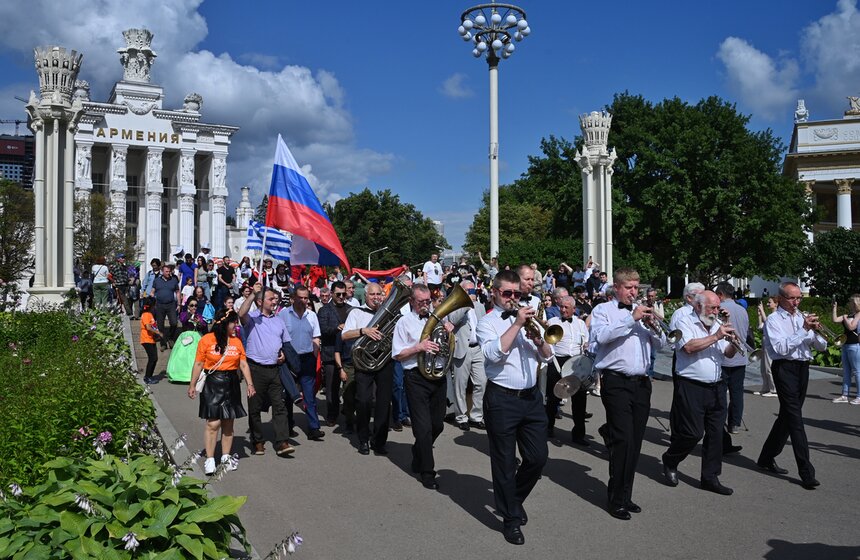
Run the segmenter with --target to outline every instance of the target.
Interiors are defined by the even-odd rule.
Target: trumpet
[[[557,344],[562,338],[564,333],[562,327],[558,325],[551,325],[545,330],[535,317],[531,317],[523,327],[529,337],[533,338],[540,335],[545,341],[551,345]],[[526,307],[530,307],[529,303],[520,301],[517,305],[521,308]],[[537,314],[541,315],[543,311],[543,304],[540,304]]]
[[[682,338],[682,332],[678,329],[671,329],[669,325],[662,319],[660,319],[652,313],[641,320],[642,324],[651,330],[658,338],[665,334],[668,344],[673,345]],[[636,304],[651,307],[643,300],[638,300]]]
[[[830,344],[837,348],[841,348],[847,339],[846,334],[838,335],[831,329],[822,323],[819,322],[818,326],[815,330],[819,334]],[[805,312],[801,312],[801,315],[805,318],[815,314]]]
[[[740,339],[734,332],[729,340],[729,341],[735,348],[738,353],[743,356],[747,356],[750,363],[757,363],[761,358],[763,353],[763,349],[754,349],[745,341]],[[718,325],[723,325],[728,324],[729,316],[727,310],[721,310],[719,314],[714,318]]]

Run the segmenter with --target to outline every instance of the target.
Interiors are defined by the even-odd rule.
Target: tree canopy
[[[34,199],[32,191],[21,187],[17,183],[0,178],[0,280],[9,282],[16,281],[32,268],[33,262],[31,251],[34,239],[35,230]]]
[[[371,265],[374,269],[387,269],[403,264],[412,265],[426,261],[432,253],[439,253],[438,245],[444,248],[450,247],[444,237],[439,235],[431,219],[425,217],[411,204],[401,202],[398,195],[392,194],[389,189],[375,192],[365,189],[358,193],[352,193],[332,206],[326,203],[325,208],[336,230],[351,264],[363,268],[367,265],[368,254],[386,246],[390,249],[373,254]]]
[[[100,256],[110,259],[120,252],[128,256],[137,254],[136,239],[127,233],[122,225],[124,216],[115,216],[108,197],[97,192],[92,192],[88,198],[76,200],[74,207],[74,246],[73,251],[75,259],[87,270]]]
[[[613,177],[613,234],[615,266],[636,266],[646,282],[668,275],[690,277],[710,284],[726,276],[746,277],[758,274],[769,278],[801,272],[805,230],[813,216],[802,184],[781,174],[782,142],[769,130],[753,132],[747,128],[749,117],[739,113],[734,105],[712,96],[693,105],[674,97],[656,104],[626,92],[617,95],[606,109],[614,116],[608,143],[618,154]],[[579,249],[568,256],[572,261],[581,257],[582,208],[581,173],[574,160],[575,146],[581,143],[579,135],[570,141],[552,136],[541,141],[541,156],[530,156],[528,170],[512,184],[500,187],[500,237],[502,246],[546,239],[572,240]],[[488,250],[487,196],[466,237],[466,248],[471,252]],[[533,219],[520,221],[526,214]]]
[[[860,293],[860,278],[857,267],[860,262],[860,232],[841,228],[837,228],[831,231],[816,233],[813,243],[807,248],[805,260],[808,267],[808,277],[806,281],[818,296],[829,298],[835,296],[840,303],[844,303],[851,294]]]

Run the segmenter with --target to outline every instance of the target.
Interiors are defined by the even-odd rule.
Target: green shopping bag
[[[167,374],[169,382],[177,382],[190,383],[197,350],[197,346],[201,336],[197,331],[187,331],[180,334],[177,339],[171,352],[167,367]]]

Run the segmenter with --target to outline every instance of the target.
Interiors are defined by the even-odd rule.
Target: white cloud
[[[456,99],[470,97],[474,95],[473,90],[465,83],[468,78],[466,74],[462,73],[455,73],[446,79],[445,79],[439,89],[440,93],[450,98]]]
[[[0,2],[0,49],[30,58],[33,47],[42,44],[58,44],[85,53],[80,78],[90,81],[94,100],[105,100],[111,87],[123,75],[116,50],[124,44],[120,31],[133,27],[145,27],[154,33],[153,47],[158,55],[153,68],[153,82],[165,87],[165,108],[179,108],[186,93],[194,91],[203,95],[202,120],[240,126],[240,131],[234,136],[229,158],[228,181],[232,191],[231,208],[238,201],[240,185],[252,186],[252,201],[256,201],[268,189],[277,133],[282,134],[299,162],[305,166],[309,181],[321,199],[332,201],[338,198],[337,189],[366,182],[370,177],[389,172],[394,155],[356,147],[352,116],[344,107],[346,94],[333,73],[322,69],[316,71],[297,65],[277,66],[279,58],[265,53],[241,53],[236,56],[247,64],[241,64],[229,53],[218,54],[194,48],[207,36],[207,23],[198,10],[201,0],[175,0],[148,3],[119,0],[66,0],[61,18],[56,15],[56,3],[49,0],[33,0],[24,11],[16,3]],[[38,86],[34,70],[32,83],[27,89]]]
[[[757,49],[745,40],[735,37],[728,37],[721,43],[717,56],[725,65],[729,86],[739,94],[741,102],[752,110],[755,115],[773,119],[783,117],[788,113],[798,97],[799,66],[795,60],[787,58],[776,61],[771,57]]]
[[[836,12],[824,16],[807,27],[802,34],[801,49],[805,66],[815,78],[815,84],[811,91],[807,106],[816,118],[838,117],[847,108],[846,95],[857,95],[860,90],[860,17],[855,0],[839,0]]]

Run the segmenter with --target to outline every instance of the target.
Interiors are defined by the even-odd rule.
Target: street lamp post
[[[499,250],[499,186],[498,163],[499,150],[498,131],[498,60],[509,58],[515,50],[515,44],[530,34],[525,12],[515,5],[491,3],[478,5],[467,10],[461,14],[461,25],[457,29],[464,41],[471,42],[474,46],[472,53],[477,59],[486,54],[490,77],[490,138],[489,149],[490,171],[490,257],[497,257]]]
[[[367,266],[368,270],[370,270],[371,264],[371,256],[372,254],[386,250],[390,247],[386,246],[385,247],[372,251],[368,254],[368,262]]]

